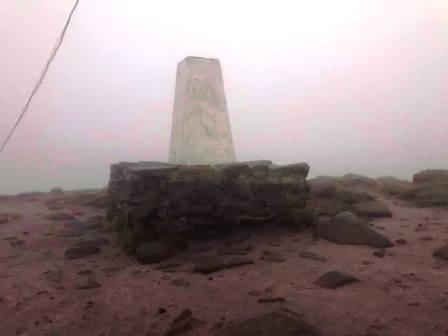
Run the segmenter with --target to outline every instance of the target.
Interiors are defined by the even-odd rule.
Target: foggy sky
[[[312,175],[336,175],[352,172],[373,176],[392,175],[407,178],[423,168],[448,168],[448,4],[445,0],[233,1],[155,1],[81,0],[63,45],[38,95],[4,153],[0,154],[0,194],[47,189],[57,185],[67,189],[106,186],[108,179],[109,165],[117,161],[167,160],[177,63],[188,55],[220,58],[222,66],[237,160],[269,159],[277,163],[309,162]],[[0,136],[3,140],[19,113],[61,30],[74,0],[1,0],[0,8]]]

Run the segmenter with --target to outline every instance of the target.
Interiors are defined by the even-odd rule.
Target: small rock
[[[53,284],[58,284],[61,282],[63,274],[63,271],[61,270],[49,270],[45,272],[44,271],[44,276],[47,281]]]
[[[385,249],[380,249],[373,252],[374,257],[375,256],[381,258],[385,257],[387,253],[387,250]]]
[[[359,282],[359,279],[358,279],[352,275],[344,272],[338,271],[332,271],[322,275],[316,282],[316,284],[323,288],[334,289],[350,284],[355,282]]]
[[[191,285],[191,284],[188,280],[181,278],[177,278],[179,279],[174,279],[169,283],[172,285],[178,287],[190,287]]]
[[[388,328],[385,324],[379,323],[375,324],[374,324],[367,327],[366,331],[365,336],[388,336],[390,335],[388,329]]]
[[[433,256],[439,258],[443,259],[448,260],[448,244],[447,244],[443,246],[434,251]]]
[[[290,314],[276,312],[272,312],[257,317],[242,321],[236,324],[228,326],[216,332],[213,336],[284,336],[322,336],[321,332],[315,327],[304,320],[300,317]]]
[[[251,296],[260,296],[261,294],[261,292],[257,290],[252,290],[248,292],[248,295]]]
[[[227,259],[219,257],[206,257],[199,260],[194,267],[193,272],[204,274],[208,274],[224,269],[237,267],[252,264],[254,263],[254,260],[246,257],[232,257]]]
[[[190,309],[185,309],[174,319],[168,328],[164,333],[163,336],[176,336],[183,335],[189,332],[193,328],[197,321],[194,318]]]
[[[27,242],[23,240],[14,240],[9,242],[10,246],[20,246],[25,244]]]
[[[8,237],[3,238],[3,240],[9,241],[16,240],[19,238],[15,236],[10,236]]]
[[[266,250],[264,252],[263,250],[264,260],[267,262],[284,262],[286,259],[280,255],[278,253]]]
[[[120,271],[123,270],[124,267],[122,266],[110,266],[112,267],[107,267],[102,269],[101,271],[105,273],[115,273]]]
[[[408,243],[407,240],[403,239],[400,238],[400,239],[395,240],[396,243],[400,245],[406,245]]]
[[[158,309],[158,313],[159,315],[164,314],[168,311],[164,308],[162,307],[161,307],[159,308]]]
[[[429,236],[424,236],[419,239],[422,241],[433,241],[434,239],[433,237]]]
[[[328,259],[315,252],[309,250],[305,250],[300,253],[300,257],[308,259],[316,260],[325,262]]]
[[[98,245],[88,244],[79,243],[69,248],[67,248],[64,254],[64,258],[67,260],[71,260],[78,259],[94,255],[102,251],[101,250],[101,249]]]
[[[61,238],[70,238],[79,237],[83,236],[86,232],[86,229],[82,227],[70,227],[62,230],[55,234],[57,235],[54,236]]]
[[[257,300],[258,303],[274,303],[278,302],[282,303],[286,302],[286,299],[283,297],[262,297]]]
[[[56,213],[50,214],[44,217],[46,218],[46,219],[54,221],[66,221],[75,219],[75,217],[69,214],[62,212],[58,212]]]
[[[101,287],[101,286],[94,278],[92,274],[88,274],[87,276],[82,276],[82,277],[78,279],[77,283],[75,284],[75,288],[84,290],[85,289],[93,289]]]
[[[169,270],[172,271],[177,268],[183,265],[179,262],[162,262],[154,267],[154,270],[160,270],[165,271]]]
[[[144,264],[153,263],[157,263],[167,258],[171,255],[171,250],[169,246],[164,242],[161,241],[159,242],[144,243],[139,245],[136,250],[137,259]]]

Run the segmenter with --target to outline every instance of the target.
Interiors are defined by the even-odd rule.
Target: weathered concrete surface
[[[229,118],[220,63],[218,59],[195,57],[188,57],[179,63],[177,69],[176,88],[169,158],[169,163],[191,165],[200,164],[235,163],[235,154]]]
[[[203,166],[181,166],[158,162],[122,163],[112,165],[109,189],[111,204],[109,211],[109,218],[114,218],[127,246],[133,251],[141,243],[161,240],[179,248],[191,237],[195,237],[200,232],[216,230],[220,232],[255,225],[269,224],[276,225],[292,225],[299,228],[308,225],[310,218],[306,209],[309,190],[305,179],[309,171],[309,166],[305,163],[281,166],[273,165],[269,160],[225,165]]]

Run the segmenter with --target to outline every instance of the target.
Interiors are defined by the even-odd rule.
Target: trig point
[[[176,88],[171,136],[169,159],[170,163],[187,165],[229,163],[235,162],[235,155],[225,94],[222,73],[219,60],[210,58],[194,57],[189,56],[179,63],[177,69]]]

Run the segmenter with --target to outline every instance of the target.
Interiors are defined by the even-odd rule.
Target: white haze
[[[236,151],[239,160],[268,159],[278,163],[305,161],[311,165],[311,175],[335,175],[353,172],[370,176],[391,175],[407,178],[422,168],[448,168],[448,4],[445,0],[235,1],[155,1],[81,0],[63,45],[39,93],[8,147],[0,156],[0,194],[47,189],[57,185],[67,189],[106,186],[108,178],[109,164],[120,161],[167,160],[177,62],[190,55],[220,58],[222,66]],[[0,138],[4,138],[15,120],[50,52],[74,0],[1,0],[0,8]]]

